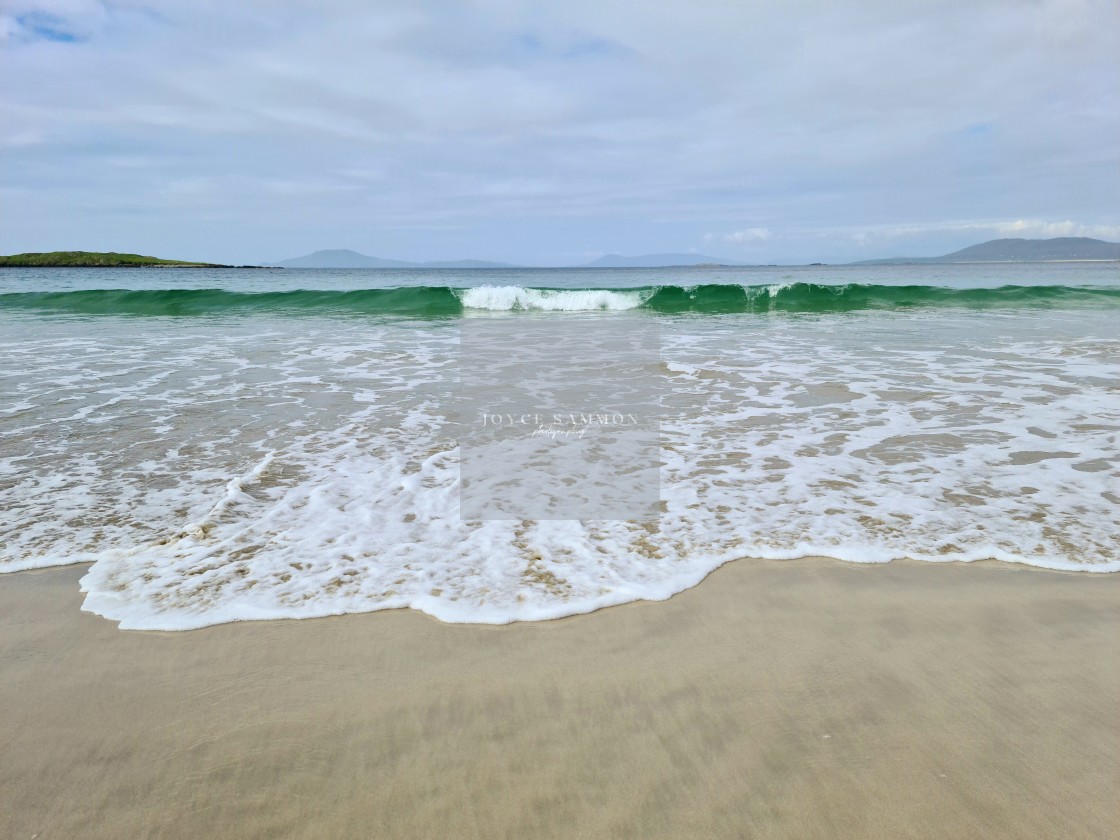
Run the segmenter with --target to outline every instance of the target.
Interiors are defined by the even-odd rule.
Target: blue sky
[[[277,260],[328,247],[400,259],[484,258],[534,264],[580,264],[604,253],[697,252],[753,262],[834,262],[883,256],[937,254],[993,237],[1085,235],[1120,241],[1120,6],[1112,0],[880,2],[613,2],[609,0],[436,2],[270,0],[129,2],[0,0],[0,252],[73,249],[112,250],[241,263]]]

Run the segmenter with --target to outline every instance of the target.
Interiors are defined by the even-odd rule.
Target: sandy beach
[[[79,609],[82,566],[0,577],[0,834],[6,838],[283,837],[819,837],[1100,838],[1120,834],[1120,578],[1046,572],[988,564],[859,566],[824,560],[733,563],[669,602],[635,604],[553,622],[495,627],[443,625],[421,614],[399,611],[324,619],[233,624],[184,633],[126,632]]]

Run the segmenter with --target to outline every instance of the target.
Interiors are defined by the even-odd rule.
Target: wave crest
[[[238,292],[215,289],[164,289],[142,290],[103,289],[47,292],[14,292],[0,294],[0,309],[92,315],[182,316],[265,312],[293,314],[397,315],[418,318],[455,317],[469,310],[511,312],[572,312],[645,310],[665,314],[688,313],[727,314],[781,313],[831,313],[922,308],[994,309],[1049,308],[1120,308],[1120,286],[1013,286],[961,289],[925,285],[827,284],[793,282],[781,285],[708,284],[691,286],[667,285],[626,288],[567,289],[485,285],[474,287],[418,286],[340,291],[304,290],[270,292]]]

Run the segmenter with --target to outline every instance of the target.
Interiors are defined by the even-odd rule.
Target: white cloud
[[[134,1],[0,0],[0,37],[7,31],[0,82],[0,140],[8,190],[19,190],[21,212],[0,227],[0,251],[61,248],[63,232],[95,245],[109,231],[145,231],[147,251],[197,252],[197,243],[242,241],[241,252],[215,251],[212,257],[242,262],[344,241],[373,250],[380,229],[462,226],[479,240],[395,239],[395,256],[460,257],[464,248],[520,260],[542,253],[682,250],[712,229],[705,242],[751,247],[751,254],[827,258],[826,242],[850,249],[854,229],[871,243],[894,236],[933,237],[982,231],[997,236],[1092,235],[1114,239],[1120,218],[1120,69],[1114,50],[1120,27],[1113,0],[1052,0],[1023,4],[974,0],[919,5],[801,0],[795,4],[666,2],[473,0],[452,4],[411,0]],[[168,203],[179,184],[215,184],[188,202]],[[996,219],[898,226],[898,219]],[[41,25],[39,38],[17,20],[36,14]],[[213,216],[226,220],[221,230],[194,223]],[[143,158],[141,171],[114,162]],[[769,227],[737,227],[757,218]]]
[[[1050,222],[1038,220],[1017,220],[998,223],[993,228],[1000,234],[1007,237],[1031,238],[1086,237],[1109,239],[1120,239],[1120,225],[1083,224],[1072,221]]]
[[[921,236],[936,233],[973,232],[1007,238],[1036,238],[1087,237],[1105,239],[1120,239],[1120,224],[1099,224],[1075,222],[1071,220],[1051,221],[1036,219],[1005,220],[946,221],[919,224],[888,226],[883,228],[858,230],[851,233],[852,239],[865,243],[880,239]]]
[[[771,231],[765,227],[754,227],[721,234],[707,233],[703,236],[706,242],[721,242],[731,244],[743,244],[763,242],[770,239],[772,235]]]
[[[4,14],[0,14],[0,41],[5,41],[14,37],[20,32],[21,28],[15,18],[9,15]]]

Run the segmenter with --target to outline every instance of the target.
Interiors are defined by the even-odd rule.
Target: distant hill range
[[[1013,262],[1078,261],[1101,261],[1120,260],[1120,243],[1113,243],[1087,237],[1062,237],[1042,240],[1012,238],[994,240],[968,247],[946,255],[934,257],[901,257],[860,261],[851,265],[944,264],[957,263]]]
[[[447,268],[451,269],[478,268],[515,268],[520,266],[508,263],[476,260],[433,261],[419,262],[385,259],[366,255],[347,249],[317,251],[311,254],[274,263],[285,268],[385,268],[389,269],[410,268]],[[694,253],[664,253],[633,256],[610,254],[578,267],[599,268],[642,268],[706,266],[741,266],[745,263]]]
[[[458,269],[471,268],[504,268],[515,267],[507,263],[476,260],[463,260],[416,262],[386,259],[369,256],[348,249],[322,250],[303,256],[281,261],[274,264],[286,268],[450,268]]]
[[[705,266],[742,266],[746,263],[694,253],[664,253],[635,256],[625,256],[614,254],[609,254],[589,263],[584,267],[599,268],[643,268]]]
[[[1060,261],[1101,261],[1120,260],[1120,244],[1084,237],[1064,237],[1043,240],[1031,239],[999,239],[971,246],[947,255],[932,257],[900,257],[859,261],[850,265],[885,265]],[[307,255],[277,262],[272,265],[288,268],[472,269],[521,268],[511,263],[477,260],[430,261],[420,262],[386,259],[366,255],[347,249],[317,251]],[[696,253],[658,253],[632,256],[609,254],[576,268],[642,268],[748,266],[753,264]]]

